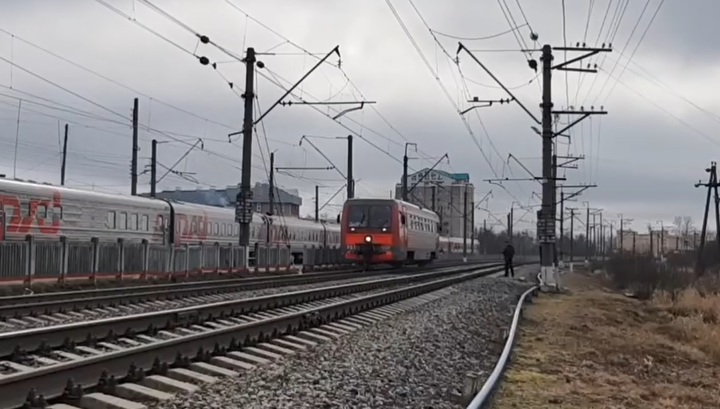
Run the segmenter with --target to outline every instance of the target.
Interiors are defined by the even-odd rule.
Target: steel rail
[[[203,332],[132,347],[117,351],[44,367],[34,370],[0,377],[0,409],[10,409],[24,404],[28,391],[32,390],[50,400],[64,394],[67,379],[73,379],[75,385],[81,385],[85,389],[94,387],[103,379],[124,379],[131,365],[143,371],[156,369],[163,364],[179,363],[178,357],[208,357],[198,351],[215,351],[220,354],[226,353],[228,345],[238,349],[285,334],[294,334],[304,329],[334,321],[375,308],[439,289],[456,283],[502,271],[504,267],[487,267],[480,269],[476,267],[468,271],[464,269],[454,270],[459,274],[397,289],[390,290],[324,305],[310,307],[306,309],[252,322],[211,329]]]
[[[493,370],[479,391],[465,409],[480,409],[486,407],[490,402],[490,396],[497,386],[504,371],[507,365],[510,354],[514,345],[515,338],[524,302],[532,294],[536,294],[542,284],[538,284],[525,291],[520,297],[516,306],[507,339],[502,352]],[[539,283],[543,283],[539,273],[537,277]]]
[[[353,270],[344,270],[303,274],[286,274],[267,277],[261,277],[209,280],[204,281],[148,285],[61,292],[51,292],[28,295],[0,297],[0,318],[7,318],[48,314],[70,310],[77,310],[100,307],[109,305],[156,300],[174,299],[194,295],[205,295],[295,285],[310,284],[340,278],[352,279],[357,277],[378,275],[399,270],[390,268],[369,271]],[[424,268],[418,267],[401,271],[409,273],[447,267],[451,266],[442,264]],[[482,259],[476,262],[487,262]]]
[[[135,334],[158,328],[194,325],[210,319],[234,314],[260,311],[272,308],[278,308],[320,299],[375,289],[385,286],[409,283],[433,278],[449,274],[456,274],[481,268],[488,268],[495,265],[466,265],[462,267],[450,267],[432,272],[311,289],[242,299],[221,301],[200,305],[115,317],[0,333],[0,357],[23,355],[27,352],[94,340],[109,338],[126,334]]]
[[[163,284],[156,286],[151,286],[83,291],[78,291],[59,293],[47,293],[47,297],[38,297],[33,301],[22,303],[23,299],[19,296],[15,301],[19,302],[0,306],[0,317],[16,318],[74,310],[97,308],[110,305],[121,305],[156,300],[170,300],[184,297],[253,290],[268,288],[307,284],[339,279],[350,279],[359,277],[386,274],[387,271],[377,271],[364,273],[357,271],[350,271],[301,275],[293,274],[286,277],[278,276],[271,278],[267,277],[262,279],[228,279],[191,283]]]

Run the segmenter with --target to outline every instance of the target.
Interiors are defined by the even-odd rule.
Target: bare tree
[[[690,230],[691,231],[693,227],[693,222],[691,216],[676,216],[673,221],[674,226],[676,235],[681,238],[684,244],[683,247],[687,249],[689,241]]]
[[[675,216],[673,220],[674,232],[678,236],[682,235],[683,229],[683,216]]]

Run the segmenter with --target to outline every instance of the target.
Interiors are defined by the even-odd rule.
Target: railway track
[[[80,312],[109,306],[113,307],[164,300],[173,300],[192,297],[204,297],[219,294],[279,287],[319,283],[332,280],[350,279],[385,274],[396,270],[388,268],[368,271],[350,270],[301,274],[290,274],[278,276],[228,279],[110,288],[61,292],[51,292],[18,296],[0,297],[0,329],[27,328],[67,319],[62,316],[66,312]],[[439,266],[408,269],[402,272],[411,273],[449,266],[447,263]],[[32,317],[29,323],[24,317]],[[37,319],[46,322],[41,323]]]
[[[351,319],[362,320],[363,314],[377,317],[384,315],[369,310],[442,288],[458,282],[500,271],[502,267],[495,265],[482,267],[475,266],[451,267],[431,272],[240,300],[226,301],[205,305],[0,334],[0,356],[7,360],[0,363],[0,409],[10,409],[20,407],[42,407],[44,400],[60,399],[83,408],[98,407],[91,403],[112,399],[112,395],[133,398],[149,393],[143,386],[154,385],[162,390],[179,388],[178,379],[188,380],[199,373],[218,375],[250,368],[270,359],[281,351],[292,351],[332,335],[332,329],[351,328]]]

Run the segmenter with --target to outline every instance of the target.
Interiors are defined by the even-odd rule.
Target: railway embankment
[[[668,286],[667,279],[654,286],[651,293],[638,292],[649,283],[618,291],[617,283],[604,274],[572,273],[565,276],[564,284],[568,291],[560,295],[542,295],[527,306],[512,360],[492,405],[492,409],[529,408],[700,408],[720,407],[720,386],[717,382],[720,365],[720,297],[711,292],[719,288],[709,279],[686,285],[677,285],[672,289],[661,289]]]

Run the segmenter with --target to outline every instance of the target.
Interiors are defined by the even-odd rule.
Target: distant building
[[[469,238],[473,231],[472,222],[474,190],[474,185],[469,182],[469,173],[451,173],[440,170],[431,170],[426,168],[415,173],[408,175],[408,201],[422,207],[435,211],[440,217],[442,229],[441,234],[456,237],[462,237],[464,213],[467,213],[467,233]],[[402,199],[402,176],[401,183],[396,184],[395,191],[395,199]],[[464,196],[466,189],[468,200],[467,209],[463,210]]]
[[[641,233],[630,230],[623,231],[622,246],[623,251],[628,252],[634,251],[639,254],[648,253],[651,251],[651,240],[652,242],[652,252],[655,256],[659,255],[661,248],[664,255],[676,251],[687,251],[695,249],[700,243],[700,235],[696,232],[691,232],[687,236],[674,234],[672,231],[666,230],[663,235],[660,231],[652,231],[652,241],[649,233]],[[711,242],[715,240],[715,232],[707,232],[706,242]],[[620,238],[616,236],[614,246],[621,247]]]
[[[156,193],[156,197],[166,199],[175,200],[199,204],[222,207],[234,207],[239,188],[238,186],[227,186],[229,187],[218,189],[206,189],[184,190],[179,189],[162,191]],[[297,189],[292,189],[284,190],[276,187],[274,209],[274,214],[281,214],[285,216],[299,216],[302,200]],[[257,182],[253,189],[253,202],[255,212],[264,214],[270,211],[269,196],[269,184]],[[149,194],[145,193],[141,196],[149,196]]]

